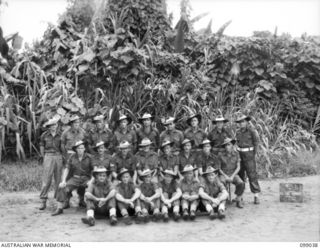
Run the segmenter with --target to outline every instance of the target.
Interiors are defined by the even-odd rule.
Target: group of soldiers
[[[214,127],[208,134],[200,127],[201,115],[193,113],[187,118],[188,128],[183,132],[175,128],[175,117],[168,117],[162,123],[166,129],[160,134],[152,124],[154,120],[152,115],[145,113],[139,120],[141,126],[137,131],[129,126],[132,121],[130,117],[122,114],[119,118],[114,132],[108,129],[103,115],[94,116],[93,121],[95,128],[89,131],[85,131],[81,128],[80,117],[75,115],[70,119],[69,128],[62,132],[59,125],[59,119],[53,118],[47,121],[43,126],[48,129],[41,135],[40,148],[44,169],[42,189],[40,195],[41,203],[40,210],[45,210],[52,179],[56,182],[54,195],[58,204],[53,216],[63,214],[63,210],[70,207],[70,199],[75,189],[79,195],[79,206],[87,209],[86,217],[82,218],[82,222],[91,226],[95,225],[95,216],[100,214],[109,217],[110,225],[115,225],[120,214],[125,224],[132,224],[132,216],[136,216],[136,223],[147,222],[151,219],[169,221],[169,214],[177,222],[180,218],[194,220],[198,209],[208,213],[210,219],[225,218],[225,205],[229,195],[227,188],[231,183],[235,185],[235,203],[238,208],[243,208],[243,194],[247,177],[254,197],[253,203],[260,204],[259,196],[260,188],[257,177],[255,156],[257,151],[259,141],[257,132],[249,122],[251,118],[242,114],[235,121],[238,125],[235,140],[224,124],[230,122],[221,115],[212,120]]]

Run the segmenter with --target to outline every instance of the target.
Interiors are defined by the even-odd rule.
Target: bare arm
[[[180,199],[180,198],[182,194],[182,192],[180,188],[177,188],[177,191],[173,194],[172,198],[168,201],[173,202],[177,200]]]
[[[135,192],[133,196],[131,197],[130,201],[134,202],[134,201],[140,197],[141,193],[140,189],[136,188],[135,187]]]

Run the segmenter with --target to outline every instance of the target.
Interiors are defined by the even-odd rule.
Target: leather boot
[[[45,210],[46,208],[46,200],[42,200],[41,204],[40,205],[39,210]]]
[[[59,215],[63,213],[63,209],[59,208],[57,208],[56,211],[51,214],[52,216],[56,216]]]

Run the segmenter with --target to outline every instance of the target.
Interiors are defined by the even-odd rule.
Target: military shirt
[[[183,178],[180,183],[179,186],[182,191],[182,193],[187,193],[185,192],[189,193],[194,192],[198,193],[200,185],[199,182],[194,179],[190,182],[187,181],[186,178]]]
[[[148,138],[153,144],[151,145],[151,149],[155,151],[159,148],[159,134],[158,130],[151,127],[150,131],[148,132],[146,132],[143,126],[137,131],[137,135],[138,143],[142,143],[141,142],[143,138]]]
[[[186,165],[190,164],[195,167],[197,167],[197,163],[196,162],[197,158],[197,154],[194,152],[190,152],[189,157],[186,156],[184,152],[181,152],[179,155],[179,171],[181,172]]]
[[[72,150],[73,145],[74,147],[75,142],[82,140],[85,140],[85,131],[81,128],[80,128],[77,130],[75,130],[71,128],[69,128],[62,133],[61,138],[61,142],[65,147],[66,153],[68,150]]]
[[[170,199],[173,193],[174,194],[179,189],[179,185],[177,181],[176,180],[172,180],[170,184],[168,184],[164,181],[166,180],[162,180],[159,184],[159,186],[162,190],[163,193],[167,193]]]
[[[119,173],[121,168],[125,168],[132,172],[133,173],[136,169],[137,164],[137,160],[135,156],[130,152],[124,158],[121,153],[122,152],[117,152],[112,158],[111,163],[113,164],[114,170],[118,173]]]
[[[164,143],[163,142],[163,141],[168,140],[172,142],[174,142],[173,147],[173,151],[180,151],[180,147],[182,142],[184,138],[183,133],[179,130],[175,129],[171,131],[166,130],[161,133],[160,136],[160,144]]]
[[[153,182],[148,183],[142,182],[144,183],[141,183],[139,187],[141,191],[141,192],[145,197],[149,197],[153,196],[156,192],[157,189],[159,188],[157,184]]]
[[[233,151],[230,153],[229,153],[226,151],[219,153],[219,157],[221,168],[221,169],[226,175],[231,176],[236,169],[239,161],[240,159],[239,154],[237,151]]]
[[[43,146],[45,152],[61,152],[61,132],[59,129],[54,136],[51,134],[50,130],[47,130],[41,135],[40,140],[40,146]]]
[[[88,141],[91,146],[95,146],[98,142],[102,141],[106,143],[106,145],[110,150],[110,148],[113,144],[113,135],[111,131],[106,129],[99,131],[95,129],[95,130],[90,131]]]
[[[219,130],[216,128],[215,128],[208,134],[208,138],[211,142],[212,140],[213,147],[219,148],[218,147],[224,142],[225,138],[232,138],[232,136],[230,132],[227,129],[223,128],[220,130]],[[222,147],[222,149],[221,152],[223,149]]]
[[[184,133],[184,138],[195,141],[194,142],[194,149],[198,148],[199,146],[206,137],[207,135],[205,131],[199,128],[194,132],[192,128],[193,127],[190,127],[186,129]]]
[[[92,162],[93,166],[98,166],[98,167],[102,166],[106,168],[108,170],[114,170],[114,165],[111,164],[112,158],[111,154],[105,153],[102,155],[102,158],[98,153],[93,156],[92,157]]]
[[[179,160],[178,156],[176,156],[172,154],[168,155],[162,154],[159,158],[159,168],[162,170],[166,170],[166,169],[175,171],[174,170],[175,168],[175,166],[179,166]]]
[[[80,161],[77,154],[76,153],[72,155],[71,155],[68,161],[67,160],[66,168],[70,170],[70,174],[73,176],[77,175],[80,176],[86,176],[90,178],[91,177],[91,173],[93,169],[92,161],[92,157],[89,154],[85,153],[84,154],[82,160]]]
[[[241,129],[237,130],[236,134],[237,144],[240,148],[243,148],[254,147],[255,151],[257,151],[257,149],[259,141],[259,136],[257,132],[254,128],[248,127],[247,128],[243,130]]]
[[[137,136],[135,131],[127,128],[127,130],[122,130],[118,129],[114,132],[114,136],[113,140],[114,140],[113,144],[115,147],[119,145],[121,141],[127,141],[133,146],[134,146],[133,150],[135,150],[135,146],[137,145]]]
[[[88,192],[95,196],[97,198],[105,198],[110,192],[110,191],[114,189],[114,187],[109,180],[104,181],[106,182],[100,183],[95,180],[90,183],[89,184],[86,190],[86,192]]]
[[[117,187],[116,188],[117,192],[121,195],[126,199],[130,199],[134,195],[136,187],[134,183],[130,181],[130,182],[126,184],[122,182],[118,183]]]
[[[210,183],[207,179],[201,179],[200,184],[200,188],[203,188],[205,193],[206,193],[211,197],[216,198],[222,191],[226,190],[225,186],[222,184],[218,177],[216,177],[213,182],[214,183]]]
[[[148,169],[152,170],[157,169],[158,165],[158,154],[153,151],[146,152],[142,151],[140,151],[136,154],[137,162],[137,169],[142,170]]]
[[[220,162],[218,157],[212,153],[211,153],[208,155],[207,155],[202,151],[200,152],[199,152],[196,160],[197,166],[198,168],[202,168],[202,172],[204,172],[206,171],[208,166],[211,166],[216,169],[220,169]]]

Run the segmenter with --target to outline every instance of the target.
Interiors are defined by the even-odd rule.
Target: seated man
[[[238,208],[243,208],[243,204],[242,195],[244,191],[245,187],[245,183],[242,180],[238,175],[238,173],[240,169],[240,160],[239,153],[235,150],[233,145],[234,145],[236,141],[229,138],[226,138],[221,146],[221,147],[225,148],[225,151],[221,152],[220,151],[219,158],[221,166],[220,173],[220,179],[222,183],[226,186],[227,183],[233,183],[236,187],[235,191],[236,199],[236,204]]]
[[[169,219],[168,212],[171,207],[173,209],[174,221],[178,221],[180,217],[179,211],[180,213],[180,200],[179,200],[182,194],[178,182],[175,180],[179,177],[178,176],[173,170],[165,169],[167,170],[162,171],[163,179],[159,184],[161,196],[161,210],[163,217],[163,218],[166,223]]]
[[[181,203],[182,208],[183,212],[183,219],[186,220],[189,218],[193,221],[196,217],[196,215],[195,215],[199,202],[199,189],[200,185],[198,181],[195,179],[194,172],[198,168],[195,168],[191,165],[186,165],[181,173],[182,173],[183,177],[183,178],[180,183],[180,188],[182,192]],[[189,213],[189,206],[190,208],[190,216]]]
[[[87,184],[91,177],[91,173],[93,169],[91,156],[85,152],[85,146],[83,141],[78,141],[72,148],[76,153],[71,156],[68,161],[65,169],[62,176],[62,180],[59,186],[57,194],[58,207],[54,213],[52,213],[52,216],[58,215],[63,213],[63,209],[70,207],[69,202],[72,195],[72,191],[77,188],[79,196],[79,207],[85,207],[86,205],[84,201],[84,195]],[[69,179],[67,180],[68,175]]]
[[[93,167],[99,166],[104,167],[105,167],[107,171],[114,171],[113,163],[112,165],[111,162],[112,156],[108,153],[106,148],[105,146],[105,142],[101,141],[98,141],[92,149],[95,153],[93,157],[92,158],[92,163]],[[111,180],[112,175],[110,174],[108,175],[109,179]]]
[[[196,151],[193,151],[192,148],[194,145],[194,140],[184,139],[181,145],[181,151],[179,155],[179,176],[181,181],[183,179],[183,175],[182,177],[181,172],[186,165],[190,164],[195,166],[196,168],[196,159],[197,155]],[[198,171],[195,171],[195,176],[198,181]]]
[[[160,148],[162,152],[159,158],[159,164],[160,174],[161,178],[162,176],[161,172],[168,169],[169,170],[171,170],[175,172],[175,174],[178,174],[179,163],[179,159],[178,156],[174,155],[172,152],[172,147],[174,143],[169,141],[170,140],[166,140],[161,144]]]
[[[110,173],[112,171],[107,171],[105,167],[101,166],[99,167],[95,167],[92,174],[93,174],[94,180],[91,182],[86,190],[85,196],[85,200],[87,205],[87,218],[82,218],[82,222],[91,226],[95,224],[94,216],[95,212],[99,214],[104,215],[110,214],[110,224],[114,226],[117,222],[115,203],[115,196],[116,192],[109,179],[108,178],[107,173]]]
[[[133,210],[137,216],[137,223],[138,223],[143,220],[141,209],[140,201],[139,199],[141,192],[137,186],[131,181],[130,171],[126,168],[122,168],[118,175],[118,179],[122,181],[117,185],[116,189],[117,191],[116,195],[117,205],[124,219],[125,224],[130,225],[133,223],[129,217],[129,213],[128,211],[132,212]]]
[[[225,218],[225,204],[228,197],[228,193],[224,185],[221,183],[217,174],[219,170],[209,166],[205,172],[203,172],[203,178],[200,183],[199,194],[201,198],[202,203],[205,207],[209,215],[210,219],[216,218],[216,215],[214,211],[218,212],[218,218]]]
[[[143,182],[139,185],[141,191],[140,200],[142,212],[143,217],[145,222],[149,222],[149,212],[153,213],[155,221],[159,220],[160,216],[160,210],[159,212],[160,204],[160,190],[157,184],[153,182],[151,182],[153,171],[149,170],[151,169],[147,169],[143,171],[142,171],[140,176]]]

